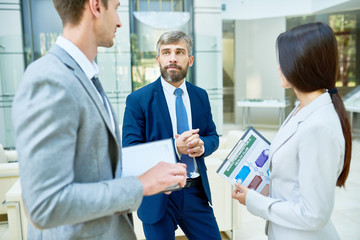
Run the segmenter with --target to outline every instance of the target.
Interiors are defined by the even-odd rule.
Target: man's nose
[[[120,19],[119,14],[117,14],[117,24],[116,22],[117,28],[121,28],[122,27],[122,23]]]
[[[171,53],[169,59],[170,62],[177,62],[176,54],[175,53]]]

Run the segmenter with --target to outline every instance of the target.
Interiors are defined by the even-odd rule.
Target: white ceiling
[[[267,18],[273,17],[288,16],[308,15],[316,13],[322,13],[360,9],[360,0],[222,0],[222,3],[225,8],[222,13],[222,19],[234,19],[245,20]]]

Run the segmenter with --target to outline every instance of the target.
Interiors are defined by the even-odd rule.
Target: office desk
[[[355,134],[353,130],[354,113],[360,113],[360,98],[359,99],[359,105],[357,106],[355,106],[347,105],[345,101],[345,106],[347,113],[348,111],[350,115],[349,118],[351,130],[353,131],[353,134]]]
[[[350,120],[349,118],[351,128],[353,129],[353,121],[354,113],[360,113],[360,91],[356,91],[358,92],[353,93],[347,98],[344,100],[344,104],[347,112],[349,112],[350,116]]]
[[[360,104],[358,107],[354,106],[346,106],[345,104],[346,111],[349,112],[350,116],[349,122],[350,120],[350,124],[351,128],[353,124],[353,118],[354,112],[356,113],[360,113]]]
[[[245,99],[243,100],[238,100],[237,103],[237,107],[242,107],[242,125],[243,129],[244,129],[250,125],[250,108],[277,108],[279,112],[278,118],[279,122],[279,128],[285,119],[285,111],[286,107],[290,106],[290,103],[287,101],[283,101],[271,99]]]

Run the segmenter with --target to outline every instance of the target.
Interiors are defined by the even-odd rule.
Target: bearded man
[[[171,31],[163,34],[157,44],[157,62],[160,67],[161,75],[156,81],[134,92],[127,97],[123,125],[123,147],[163,139],[174,138],[178,157],[178,161],[187,165],[187,182],[184,188],[169,195],[165,194],[159,194],[144,198],[138,211],[138,215],[143,224],[144,232],[147,240],[174,240],[176,227],[180,226],[189,240],[206,239],[221,239],[219,229],[211,205],[211,196],[204,158],[210,155],[218,148],[219,138],[212,116],[209,100],[206,91],[186,81],[187,69],[192,66],[194,61],[192,54],[192,40],[190,36],[180,31]]]

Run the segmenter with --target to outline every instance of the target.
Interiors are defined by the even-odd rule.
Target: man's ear
[[[156,60],[158,64],[158,66],[160,66],[159,57],[160,56],[156,56]]]
[[[189,58],[189,66],[190,68],[193,64],[194,58],[195,57],[191,56]]]
[[[102,4],[101,0],[89,0],[89,6],[91,11],[93,15],[97,17],[98,16],[100,15],[101,11],[101,4]]]

